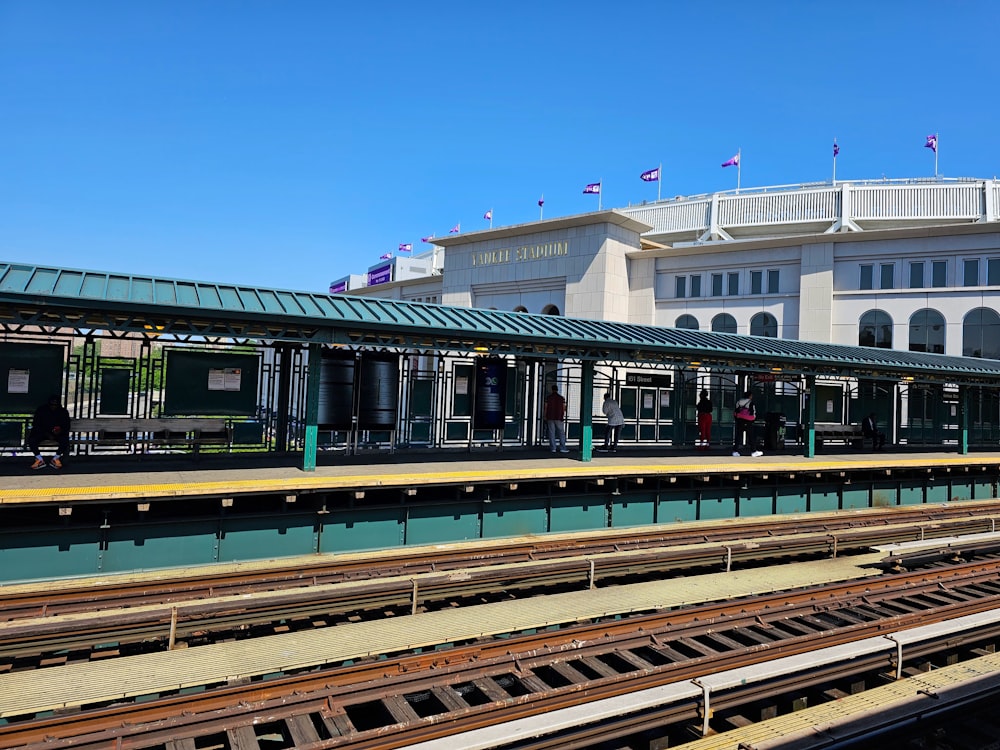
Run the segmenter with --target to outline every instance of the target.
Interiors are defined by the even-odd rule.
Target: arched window
[[[519,313],[524,313],[528,312],[526,307],[522,306],[524,305],[520,305],[516,307],[515,307],[513,311]]]
[[[697,330],[700,328],[698,320],[694,316],[687,314],[678,317],[675,322],[675,328],[682,329],[688,329]]]
[[[737,333],[737,323],[735,318],[731,315],[727,313],[722,313],[715,316],[712,321],[712,331],[717,332],[734,334]]]
[[[550,304],[545,306],[542,311],[542,314],[549,315],[561,315],[558,307]]]
[[[911,317],[909,323],[909,351],[940,353],[945,353],[945,323],[944,318],[938,311],[931,309],[923,309],[915,312]]]
[[[772,315],[768,313],[758,313],[751,318],[750,325],[750,335],[757,336],[777,338],[778,334],[778,326],[776,318]]]
[[[883,310],[870,310],[861,316],[859,324],[859,345],[880,348],[892,348],[892,329],[893,323],[891,317]]]
[[[980,357],[990,359],[1000,359],[1000,315],[995,310],[981,307],[970,311],[965,317],[963,323],[963,356]]]

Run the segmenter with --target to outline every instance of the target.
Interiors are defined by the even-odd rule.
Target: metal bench
[[[120,446],[133,448],[136,452],[145,453],[151,449],[178,446],[192,447],[197,456],[200,447],[205,445],[230,446],[232,442],[232,429],[225,418],[144,418],[98,417],[76,419],[71,422],[70,436],[72,445]]]
[[[833,441],[841,441],[846,445],[851,445],[855,447],[862,447],[864,439],[861,425],[828,423],[816,423],[815,428],[815,438],[817,445]]]

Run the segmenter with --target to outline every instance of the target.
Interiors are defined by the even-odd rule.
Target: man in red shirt
[[[556,454],[558,440],[559,451],[563,453],[569,452],[566,446],[564,422],[566,411],[566,403],[564,398],[559,394],[557,385],[551,385],[551,391],[545,400],[544,409],[544,414],[548,431],[551,452]]]

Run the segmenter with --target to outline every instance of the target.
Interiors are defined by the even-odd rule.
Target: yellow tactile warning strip
[[[893,714],[899,714],[898,719],[937,707],[939,695],[960,685],[968,686],[974,682],[992,681],[994,687],[1000,680],[1000,654],[990,654],[976,659],[932,671],[796,712],[676,746],[678,750],[734,750],[738,748],[752,748],[756,750],[793,746],[798,750],[807,750],[814,745],[827,746],[837,735],[837,727],[856,722],[864,722],[874,714],[883,722]],[[980,684],[972,687],[978,689],[985,687]]]
[[[1000,466],[1000,453],[966,455],[936,454],[877,455],[863,454],[826,459],[786,456],[733,458],[721,456],[694,457],[690,456],[665,457],[652,463],[648,457],[602,459],[586,462],[565,458],[531,458],[490,462],[488,458],[450,463],[454,470],[441,471],[437,462],[383,463],[321,467],[308,474],[292,467],[277,469],[236,468],[162,472],[136,470],[142,480],[131,483],[107,483],[121,474],[75,475],[71,473],[4,477],[0,491],[0,504],[77,502],[89,500],[165,498],[236,495],[244,493],[304,492],[503,482],[669,475],[746,475],[778,473],[806,476],[810,473],[852,470]],[[162,481],[168,475],[176,481]]]
[[[424,647],[638,611],[650,611],[704,602],[878,575],[880,571],[870,566],[880,558],[879,554],[840,559],[788,564],[753,570],[695,576],[481,605],[367,622],[123,658],[0,675],[0,718],[229,681]]]

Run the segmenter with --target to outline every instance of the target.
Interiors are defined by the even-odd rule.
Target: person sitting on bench
[[[876,415],[872,412],[862,420],[862,431],[864,438],[872,440],[873,450],[881,450],[885,444],[886,438],[885,433],[879,430],[877,426]]]
[[[62,458],[69,450],[70,417],[66,408],[62,406],[59,394],[52,394],[46,404],[41,405],[35,412],[27,440],[28,448],[36,458],[31,468],[36,470],[45,466],[46,462],[40,451],[40,442],[53,439],[57,444],[57,452],[48,463],[51,467],[57,469],[62,469]]]

